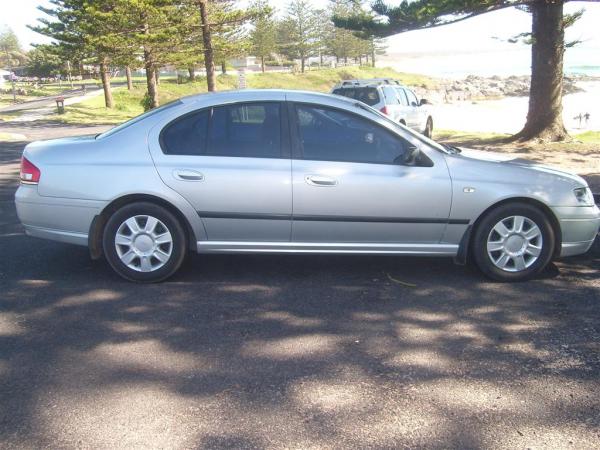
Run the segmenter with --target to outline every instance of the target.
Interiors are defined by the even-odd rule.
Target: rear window
[[[370,87],[353,87],[351,88],[339,88],[334,90],[332,94],[341,95],[353,99],[360,101],[370,106],[376,105],[380,101],[379,94],[376,88]]]
[[[233,157],[248,157],[277,158],[281,157],[281,119],[280,104],[276,102],[260,102],[227,105],[204,109],[189,113],[171,122],[160,133],[160,143],[164,153],[171,155],[211,155]]]

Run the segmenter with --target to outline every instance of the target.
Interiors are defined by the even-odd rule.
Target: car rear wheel
[[[180,223],[174,215],[163,207],[148,202],[141,202],[127,205],[116,211],[109,219],[105,227],[103,235],[103,250],[110,265],[119,275],[128,280],[140,282],[156,282],[164,280],[174,274],[181,265],[185,257],[186,249],[186,238],[184,230]]]
[[[433,128],[433,122],[431,117],[430,116],[427,120],[425,128],[423,132],[423,135],[429,138],[433,137],[432,136]]]
[[[473,247],[474,258],[478,266],[483,273],[491,278],[501,281],[517,281],[529,279],[543,270],[551,260],[554,252],[555,238],[553,229],[546,215],[537,208],[529,204],[515,203],[501,206],[488,213],[482,220],[475,231]]]

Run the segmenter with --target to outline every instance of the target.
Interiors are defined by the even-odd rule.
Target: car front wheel
[[[473,247],[474,259],[483,273],[493,279],[501,281],[519,281],[529,279],[542,271],[551,260],[554,252],[555,240],[554,231],[546,215],[537,208],[528,204],[516,203],[504,205],[493,210],[485,216],[475,230]]]
[[[176,217],[166,209],[152,203],[141,202],[127,205],[116,211],[109,219],[105,227],[103,235],[103,250],[110,265],[119,275],[128,280],[140,282],[156,282],[164,280],[174,274],[181,265],[185,257],[186,241],[185,232]]]

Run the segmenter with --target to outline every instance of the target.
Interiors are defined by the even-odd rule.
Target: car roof
[[[326,93],[302,90],[270,89],[244,89],[196,94],[180,98],[180,101],[185,104],[202,103],[213,105],[244,101],[287,101],[318,103],[337,103],[342,107],[348,107],[353,105],[358,101],[345,97]]]
[[[404,87],[400,81],[389,78],[374,78],[372,79],[357,79],[343,80],[335,85],[334,89],[345,88],[368,87],[372,87],[387,86],[385,85]]]

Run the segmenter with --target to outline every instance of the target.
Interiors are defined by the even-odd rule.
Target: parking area
[[[598,448],[600,437],[600,253],[597,247],[585,256],[555,263],[538,279],[527,283],[501,284],[487,281],[474,268],[454,266],[451,260],[363,256],[317,256],[191,255],[176,276],[163,284],[141,285],[121,281],[103,261],[91,261],[86,249],[27,237],[18,223],[13,202],[21,150],[28,140],[101,131],[100,127],[72,127],[47,123],[24,127],[0,125],[0,131],[25,138],[0,144],[0,447],[39,448],[434,448]]]

